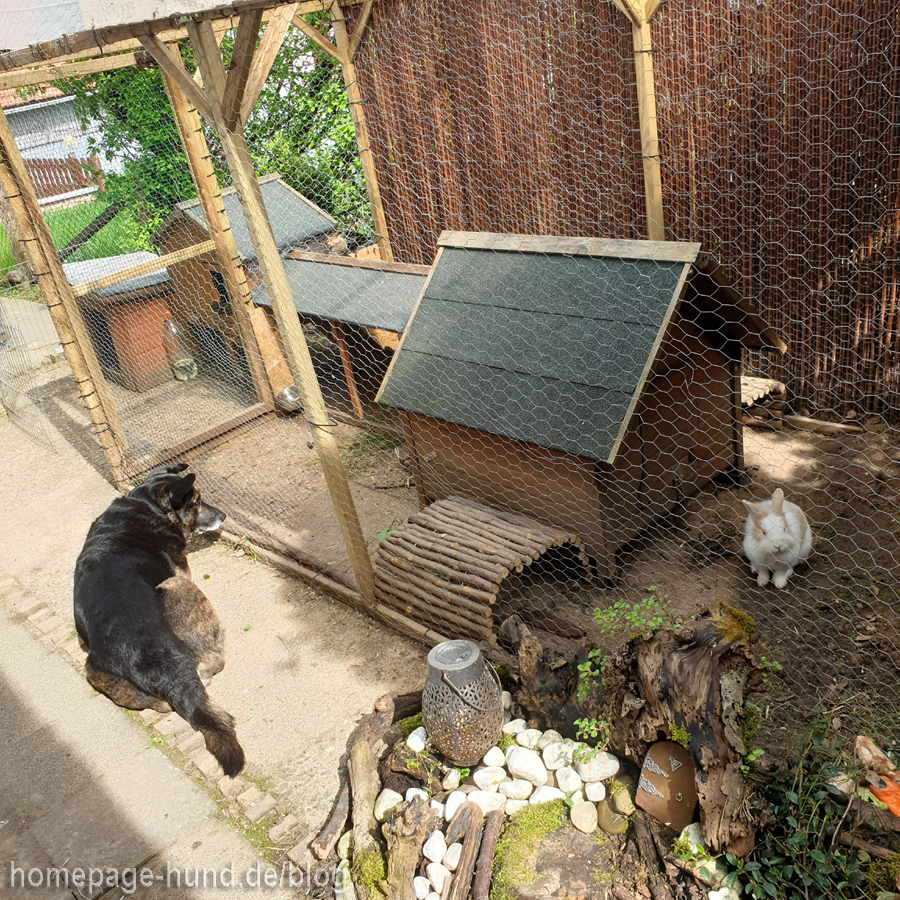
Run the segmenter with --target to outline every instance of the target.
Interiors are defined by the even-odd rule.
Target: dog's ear
[[[196,477],[195,473],[190,473],[167,487],[166,493],[170,507],[174,510],[180,510],[188,498],[191,494]]]

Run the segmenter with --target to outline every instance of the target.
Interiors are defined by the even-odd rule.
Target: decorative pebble
[[[516,741],[519,745],[533,750],[536,749],[537,745],[542,733],[536,729],[526,729],[516,734]]]
[[[570,811],[570,817],[573,825],[580,831],[586,834],[591,834],[597,829],[598,821],[598,813],[597,808],[593,803],[587,802],[582,802],[573,805]]]
[[[334,894],[335,900],[357,900],[357,897],[350,870],[350,864],[349,860],[341,860],[335,869],[334,874]]]
[[[448,791],[452,791],[459,787],[461,780],[460,772],[456,769],[450,769],[442,781],[442,789]]]
[[[623,834],[628,830],[629,824],[628,819],[610,808],[609,803],[605,800],[597,803],[598,823],[600,828],[605,832],[609,834]]]
[[[588,760],[575,762],[574,768],[585,783],[603,781],[612,777],[618,772],[620,765],[618,758],[605,751],[597,751]]]
[[[503,726],[503,733],[515,735],[527,729],[527,724],[524,719],[518,718],[510,721],[510,722]]]
[[[434,830],[424,844],[422,850],[422,855],[432,862],[440,863],[447,851],[447,844],[443,832],[439,830]]]
[[[578,790],[572,794],[569,799],[573,805],[577,803],[585,802],[585,799],[583,790]]]
[[[529,803],[533,805],[559,799],[565,799],[565,794],[558,788],[545,785],[536,788],[529,799]]]
[[[405,798],[405,802],[411,803],[415,798],[420,798],[428,802],[429,797],[428,793],[424,790],[420,788],[410,788],[406,791]]]
[[[444,866],[452,872],[456,870],[460,859],[462,848],[462,844],[458,842],[452,844],[448,847],[443,859],[441,861]]]
[[[554,772],[557,785],[566,795],[572,794],[581,788],[583,783],[576,771],[570,767],[566,766],[558,769]]]
[[[352,841],[352,831],[346,831],[339,840],[336,847],[338,858],[342,860],[350,858],[350,853]]]
[[[434,891],[432,891],[426,896],[425,900],[441,900],[441,895]]]
[[[440,863],[431,862],[426,867],[426,872],[429,879],[436,892],[440,894],[442,892],[445,880],[452,877],[450,871]]]
[[[505,811],[508,816],[511,816],[520,811],[520,810],[529,806],[529,802],[526,800],[517,800],[509,799],[506,804]]]
[[[417,900],[425,900],[431,889],[431,883],[428,878],[421,876],[417,876],[413,878],[413,891]]]
[[[429,804],[430,808],[435,809],[437,812],[439,820],[443,820],[445,816],[445,811],[444,804],[438,800],[432,799]]]
[[[552,729],[548,729],[542,733],[536,748],[541,751],[549,744],[563,741],[562,736],[556,731]]]
[[[385,822],[392,814],[404,801],[403,796],[396,792],[390,789],[384,789],[377,797],[374,807],[374,813],[375,817],[378,822]]]
[[[467,795],[467,800],[477,804],[485,814],[495,810],[504,810],[506,805],[507,800],[506,796],[496,791],[475,791]]]
[[[455,816],[459,808],[467,799],[467,793],[460,791],[453,791],[445,798],[445,820],[450,823]]]
[[[473,774],[473,779],[478,788],[484,791],[496,791],[499,784],[508,778],[506,769],[501,766],[490,766],[478,770]]]
[[[512,776],[526,780],[537,786],[545,785],[547,781],[547,771],[538,752],[522,747],[511,747],[507,755],[507,768]]]
[[[509,710],[512,705],[512,694],[508,691],[501,691],[501,704],[505,710]]]
[[[519,800],[526,800],[534,790],[534,786],[531,782],[524,779],[513,779],[502,782],[499,786],[499,791],[510,799]]]
[[[598,802],[604,800],[606,796],[606,786],[601,782],[593,782],[585,785],[584,790],[586,799],[593,802]]]
[[[420,727],[412,731],[406,741],[406,746],[415,752],[423,752],[425,749],[427,736],[424,727]]]
[[[547,770],[556,770],[565,766],[571,765],[573,757],[573,752],[571,748],[561,742],[555,741],[545,745],[542,751],[542,759]]]
[[[485,754],[482,760],[483,764],[488,767],[504,766],[506,761],[505,754],[499,747],[494,746]]]
[[[610,803],[614,810],[625,816],[631,816],[635,811],[635,806],[627,787],[614,779],[610,784]],[[614,789],[613,786],[618,784],[618,789]]]

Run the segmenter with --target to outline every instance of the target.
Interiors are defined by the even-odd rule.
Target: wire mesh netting
[[[830,697],[851,697],[849,716],[886,742],[896,742],[900,698],[900,415],[897,415],[900,20],[891,5],[825,0],[814,7],[711,2],[660,5],[650,24],[657,146],[644,143],[630,19],[614,3],[381,0],[375,7],[263,17],[275,63],[244,111],[235,113],[247,151],[196,109],[208,89],[185,31],[171,28],[160,40],[204,95],[168,78],[137,42],[111,50],[109,70],[0,92],[12,131],[117,421],[107,423],[135,481],[154,464],[186,458],[216,506],[226,509],[235,534],[278,548],[330,578],[352,585],[346,523],[356,520],[374,567],[375,601],[436,637],[472,637],[499,653],[510,615],[545,633],[601,645],[606,636],[591,611],[646,602],[669,618],[722,604],[746,611],[759,627],[761,654],[785,668],[765,713],[770,727],[792,729]],[[7,183],[1,210],[10,240],[1,242],[0,398],[10,417],[47,442],[52,424],[89,455],[77,394],[53,329],[58,289],[37,269]],[[278,265],[260,243],[239,166],[248,161],[257,176]],[[666,241],[649,241],[645,187],[658,162]],[[327,415],[317,422],[291,328],[300,327]],[[214,21],[225,68],[243,57],[237,18]],[[350,490],[337,493],[324,443],[334,443]]]

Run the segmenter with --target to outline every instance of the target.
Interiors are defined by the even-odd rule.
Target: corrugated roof
[[[306,240],[318,234],[333,231],[337,224],[334,219],[310,201],[292,189],[280,179],[277,172],[259,178],[260,187],[277,246],[283,252],[299,246]],[[246,259],[254,259],[256,255],[235,187],[222,190],[223,206],[234,236],[238,252]],[[209,230],[198,198],[177,205],[175,209],[188,216],[204,230]]]
[[[283,260],[295,307],[300,314],[319,317],[344,323],[399,332],[404,330],[426,278],[424,267],[375,264],[363,261],[355,263],[343,258],[323,256],[318,259],[289,257]],[[271,305],[264,285],[260,284],[254,291],[253,300],[260,305]]]

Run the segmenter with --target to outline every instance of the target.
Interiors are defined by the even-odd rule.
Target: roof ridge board
[[[569,237],[450,231],[441,232],[437,242],[438,246],[455,249],[590,257],[644,259],[650,261],[677,263],[694,263],[701,251],[701,244],[693,242],[657,241],[605,238]]]

